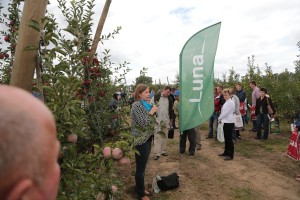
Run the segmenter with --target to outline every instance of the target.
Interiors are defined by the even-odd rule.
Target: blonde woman
[[[221,154],[218,155],[220,156],[224,156],[224,160],[232,160],[234,155],[234,146],[232,138],[232,133],[234,128],[235,116],[234,117],[235,109],[235,105],[230,95],[230,90],[228,89],[224,89],[222,92],[225,102],[221,109],[221,113],[218,119],[219,123],[223,123],[223,127],[225,142],[225,151]]]

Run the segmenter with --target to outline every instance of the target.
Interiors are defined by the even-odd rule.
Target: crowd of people
[[[40,101],[32,95],[20,89],[9,86],[0,86],[0,92],[7,94],[0,97],[1,105],[0,120],[0,199],[55,199],[57,194],[60,172],[60,168],[57,162],[59,151],[59,142],[56,137],[56,129],[54,117],[48,108]],[[168,156],[167,147],[167,135],[170,128],[177,128],[175,118],[179,119],[180,90],[167,86],[157,93],[150,91],[147,85],[141,84],[136,87],[131,105],[132,133],[135,138],[134,146],[138,152],[135,156],[136,164],[135,180],[138,199],[148,200],[152,192],[146,189],[144,180],[145,172],[153,141],[154,150],[153,160],[158,161],[161,156]],[[240,83],[236,87],[236,92],[232,88],[226,89],[218,85],[214,90],[214,111],[209,120],[209,127],[207,139],[216,138],[217,126],[223,125],[225,144],[225,151],[220,154],[226,161],[234,159],[234,143],[241,137],[240,130],[243,130],[247,121],[247,96]],[[252,131],[257,133],[256,139],[268,140],[268,131],[269,121],[276,113],[273,103],[265,88],[258,88],[254,80],[249,84],[252,89],[252,104],[250,108],[253,125]],[[179,153],[184,154],[186,150],[186,140],[189,140],[188,156],[194,156],[196,150],[201,150],[201,136],[199,126],[180,132]],[[243,127],[239,129],[235,129],[235,115],[242,115]],[[117,107],[118,95],[114,95],[109,107],[112,113]],[[36,152],[34,157],[30,156],[32,152]],[[262,135],[262,125],[264,130]]]
[[[148,200],[151,193],[145,189],[144,182],[144,175],[151,148],[151,142],[153,139],[154,152],[153,158],[156,162],[162,156],[168,156],[167,149],[167,139],[168,130],[172,127],[176,128],[175,118],[179,119],[179,100],[180,90],[167,86],[160,91],[155,93],[145,85],[142,84],[137,86],[134,95],[134,100],[131,107],[132,127],[132,131],[136,138],[145,137],[136,145],[140,155],[136,155],[136,186],[139,199]],[[241,83],[236,84],[236,90],[229,88],[224,89],[221,85],[214,88],[214,110],[209,120],[209,127],[206,139],[217,138],[217,128],[222,125],[224,134],[225,144],[225,149],[223,153],[219,154],[226,161],[234,159],[234,144],[237,140],[242,138],[240,131],[243,131],[248,123],[248,115],[247,110],[251,110],[251,119],[253,126],[251,131],[258,133],[255,139],[259,139],[268,140],[268,128],[270,119],[275,115],[275,108],[272,101],[265,88],[258,88],[255,81],[251,81],[249,85],[253,91],[251,95],[251,107],[247,101],[247,94],[243,89]],[[189,141],[189,146],[188,150],[189,156],[194,156],[196,150],[201,150],[201,141],[200,126],[180,132],[179,145],[179,153],[183,155],[186,151],[186,142]],[[242,117],[242,127],[236,127],[236,116]],[[264,128],[264,132],[262,137],[262,125]],[[137,130],[136,126],[140,127]],[[272,111],[270,114],[270,107]]]

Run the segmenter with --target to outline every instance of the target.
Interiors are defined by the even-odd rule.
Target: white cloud
[[[219,0],[200,1],[190,0],[113,0],[110,6],[109,13],[105,23],[103,33],[111,32],[118,26],[122,26],[121,34],[116,36],[114,40],[106,41],[100,49],[107,48],[111,49],[112,62],[119,63],[126,61],[130,62],[132,71],[127,75],[128,83],[134,81],[142,67],[149,67],[148,75],[153,77],[153,80],[160,80],[165,84],[168,76],[170,82],[175,79],[175,75],[179,70],[179,54],[186,41],[195,33],[204,28],[220,21],[222,22],[221,30],[215,64],[215,74],[219,77],[233,66],[235,71],[241,75],[245,75],[247,68],[247,58],[254,54],[257,62],[263,72],[266,63],[272,66],[274,72],[282,72],[286,68],[293,72],[294,68],[293,61],[297,59],[296,55],[300,54],[296,44],[300,39],[300,17],[300,0],[254,0],[250,1],[230,0],[225,1]],[[101,14],[105,1],[96,1],[94,24],[95,29]],[[51,9],[57,18],[61,16],[58,9]]]

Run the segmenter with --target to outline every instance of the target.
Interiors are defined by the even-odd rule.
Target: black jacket
[[[173,101],[171,97],[169,96],[168,95],[169,105],[169,109],[168,107],[169,113],[169,119],[172,120],[173,118]],[[161,95],[161,93],[157,93],[159,94],[154,95],[154,102],[157,103],[159,102]]]
[[[271,99],[268,97],[265,96],[262,100],[260,97],[256,100],[255,115],[261,114],[260,113],[260,109],[262,108],[263,115],[264,114],[268,114],[268,109],[267,106],[269,101],[269,103],[273,111],[273,115],[274,113],[275,115],[276,111],[273,104]],[[268,102],[267,99],[267,97],[268,98]]]

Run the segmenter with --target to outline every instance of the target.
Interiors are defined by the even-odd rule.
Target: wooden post
[[[99,22],[97,28],[92,45],[91,47],[90,56],[89,64],[91,64],[93,63],[93,59],[97,49],[98,44],[100,40],[101,35],[106,18],[109,10],[110,5],[112,0],[106,0],[106,2],[103,9]]]
[[[31,46],[38,48],[40,39],[41,32],[27,25],[31,21],[35,21],[39,23],[39,30],[43,30],[42,24],[42,20],[44,17],[48,1],[49,0],[26,0],[24,3],[23,13],[21,19],[19,30],[19,35],[16,48],[15,55],[15,59],[13,65],[12,74],[10,84],[24,89],[31,93],[34,70],[36,66],[38,50],[37,49],[24,51],[24,48]]]

